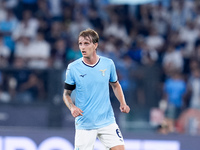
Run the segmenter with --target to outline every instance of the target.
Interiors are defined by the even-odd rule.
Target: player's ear
[[[98,46],[98,43],[94,43],[95,47],[96,50]]]

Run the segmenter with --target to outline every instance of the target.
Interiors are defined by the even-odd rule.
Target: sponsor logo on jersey
[[[82,74],[84,75],[79,75],[82,77],[86,76],[88,74]]]

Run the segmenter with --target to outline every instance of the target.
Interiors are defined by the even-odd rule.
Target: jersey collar
[[[100,61],[100,57],[98,56],[99,57],[98,61],[94,64],[93,65],[87,64],[87,63],[83,61],[83,57],[82,60],[83,64],[89,67],[93,67],[92,68],[96,66],[99,62]]]

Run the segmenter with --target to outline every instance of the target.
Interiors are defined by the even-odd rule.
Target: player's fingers
[[[124,112],[124,107],[122,105],[120,108],[121,113],[122,112]]]
[[[75,112],[74,114],[72,114],[73,117],[77,117],[76,116]]]
[[[80,108],[78,112],[79,112],[79,115],[83,116],[82,112],[83,114],[83,112]]]
[[[128,110],[126,109],[122,112],[127,113],[128,113]]]
[[[73,111],[72,114],[72,116],[75,117],[79,116],[79,111],[75,110],[77,111]]]
[[[80,112],[79,111],[79,115],[83,116],[84,115]]]
[[[77,117],[81,115],[82,114],[76,113],[72,116],[75,117]]]
[[[78,114],[74,112],[72,115],[74,117],[78,116],[76,115]]]
[[[130,107],[128,105],[126,108],[126,113],[129,113],[130,111]]]
[[[119,108],[122,113],[122,107],[119,107]]]
[[[83,113],[84,112],[80,109],[77,110],[77,114],[79,117],[79,115],[83,116],[82,112]]]
[[[125,113],[129,113],[130,109],[129,106],[123,106],[121,107],[120,108],[121,112]]]

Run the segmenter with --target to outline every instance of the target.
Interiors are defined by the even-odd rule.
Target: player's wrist
[[[71,110],[75,105],[73,103],[69,103],[69,109]]]
[[[120,103],[120,106],[124,106],[128,105],[124,102]]]

